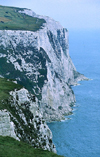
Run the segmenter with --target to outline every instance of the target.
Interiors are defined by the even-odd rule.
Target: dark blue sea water
[[[57,150],[57,154],[62,155],[66,157],[100,157],[100,31],[95,30],[97,31],[83,31],[77,32],[79,31],[74,31],[69,33],[69,39],[70,55],[75,66],[77,70],[78,71],[83,74],[89,78],[93,79],[89,81],[81,81],[79,86],[72,87],[74,91],[76,98],[76,103],[74,107],[73,108],[73,114],[69,116],[68,115],[69,120],[66,120],[62,122],[56,122],[48,124],[53,134],[53,141],[56,146]]]

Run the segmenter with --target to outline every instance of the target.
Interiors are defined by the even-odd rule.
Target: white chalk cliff
[[[60,120],[62,119],[64,114],[68,114],[71,110],[70,105],[75,101],[75,97],[70,85],[76,84],[77,80],[83,79],[83,75],[80,75],[76,70],[69,55],[68,36],[68,31],[62,27],[59,23],[48,17],[40,16],[36,15],[33,11],[26,9],[23,11],[18,11],[22,14],[23,13],[36,17],[45,19],[46,23],[43,24],[42,28],[35,32],[30,31],[26,31],[0,30],[0,45],[1,49],[0,54],[0,58],[3,58],[5,63],[10,67],[7,72],[1,72],[2,76],[15,79],[20,83],[24,85],[28,90],[32,91],[34,95],[38,96],[40,107],[44,114],[44,117],[47,121]],[[14,71],[15,75],[11,74],[12,71]],[[26,80],[25,84],[23,82]]]
[[[78,80],[86,79],[84,76],[77,72],[75,68],[69,55],[68,30],[62,27],[59,23],[48,17],[40,16],[36,14],[30,10],[26,9],[18,11],[21,14],[26,14],[30,16],[46,20],[40,29],[34,32],[33,31],[19,30],[0,30],[0,66],[3,66],[0,70],[0,77],[4,77],[16,80],[19,84],[23,85],[26,89],[21,89],[18,91],[14,91],[10,92],[10,99],[11,107],[15,109],[15,114],[17,115],[17,119],[13,114],[6,110],[0,110],[0,135],[3,135],[6,131],[5,135],[11,136],[17,139],[26,141],[32,145],[37,148],[41,148],[50,150],[55,152],[55,148],[52,142],[52,134],[44,121],[44,119],[47,121],[52,121],[64,119],[64,115],[69,114],[72,110],[70,106],[75,102],[75,97],[70,85],[76,85]],[[27,92],[30,91],[35,96],[36,102],[32,102],[32,96]],[[27,134],[27,130],[25,130],[25,125],[28,130],[32,130],[33,132],[30,131],[30,135]],[[33,133],[34,131],[39,133]],[[34,138],[36,134],[37,138]]]

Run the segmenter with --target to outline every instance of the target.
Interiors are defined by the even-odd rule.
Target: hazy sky
[[[100,29],[100,0],[14,0],[0,0],[0,5],[12,6],[28,8],[31,9],[38,14],[43,15],[49,16],[56,20],[57,21],[59,21],[62,25],[70,30],[75,29]]]

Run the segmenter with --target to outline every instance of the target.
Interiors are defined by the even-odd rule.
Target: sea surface
[[[100,31],[96,30],[90,30],[88,31],[73,31],[69,32],[69,52],[73,62],[78,72],[79,72],[83,74],[87,77],[91,79],[92,80],[87,81],[83,81],[79,82],[81,84],[80,85],[72,87],[76,98],[76,102],[73,108],[73,114],[65,118],[69,118],[64,121],[60,122],[56,122],[50,123],[48,124],[53,134],[53,141],[55,145],[57,150],[57,154],[62,155],[66,157],[100,157]]]

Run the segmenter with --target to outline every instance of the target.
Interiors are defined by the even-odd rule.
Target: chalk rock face
[[[6,110],[0,110],[0,135],[5,136],[9,136],[14,138],[18,140],[19,140],[19,139],[16,135],[14,131],[14,124],[15,123],[11,122],[9,114],[11,114]]]
[[[76,70],[69,55],[68,38],[68,31],[62,27],[59,23],[48,17],[41,16],[37,15],[30,10],[26,9],[23,11],[18,11],[22,14],[27,14],[31,16],[40,18],[45,19],[46,23],[43,24],[42,28],[35,32],[29,31],[25,31],[17,30],[19,31],[8,30],[4,30],[0,31],[0,66],[2,66],[2,69],[0,69],[0,75],[3,77],[14,79],[21,84],[30,91],[36,96],[39,104],[40,109],[43,113],[45,120],[50,121],[59,120],[63,119],[63,114],[69,114],[71,111],[70,103],[71,104],[75,102],[75,97],[73,92],[70,86],[76,84],[77,80],[83,79],[85,77],[79,74]]]
[[[5,136],[10,136],[18,140],[20,140],[30,144],[31,145],[35,148],[42,148],[42,149],[51,151],[56,153],[56,149],[52,141],[52,134],[45,121],[43,118],[43,114],[42,113],[39,109],[39,107],[35,99],[34,95],[30,94],[25,88],[21,88],[23,89],[12,91],[10,92],[10,96],[8,102],[6,102],[10,104],[10,112],[6,110],[0,110],[0,135]]]

